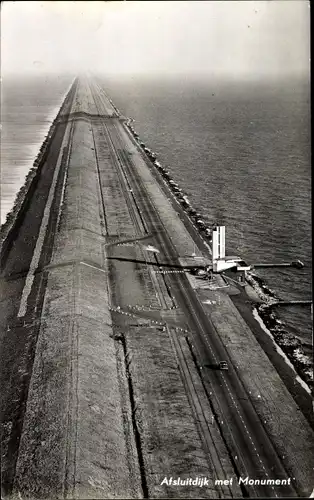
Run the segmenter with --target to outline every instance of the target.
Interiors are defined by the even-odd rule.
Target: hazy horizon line
[[[13,76],[16,77],[29,77],[64,76],[79,77],[88,73],[99,77],[120,78],[125,78],[129,79],[142,77],[147,79],[166,78],[170,79],[181,78],[193,80],[194,79],[236,81],[271,81],[276,80],[280,81],[288,78],[296,80],[305,79],[310,80],[310,72],[297,72],[258,74],[237,74],[237,75],[226,73],[212,73],[208,72],[190,73],[185,71],[179,72],[147,72],[143,71],[131,72],[112,72],[94,69],[95,70],[66,71],[58,72],[49,70],[40,72],[35,70],[25,71],[4,71],[1,68],[1,82],[5,78]]]

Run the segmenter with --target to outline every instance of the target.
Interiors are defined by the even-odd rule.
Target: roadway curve
[[[231,453],[236,459],[238,476],[265,479],[286,479],[290,476],[285,469],[241,381],[235,368],[232,364],[215,328],[207,315],[185,275],[174,273],[167,276],[171,292],[184,312],[192,334],[192,341],[196,349],[198,359],[201,365],[208,363],[214,363],[221,359],[228,360],[230,368],[227,374],[223,372],[205,371],[203,376],[207,387],[207,391],[213,400],[213,404],[218,410],[222,431],[226,438]],[[156,247],[161,250],[160,256],[156,257],[157,262],[170,263],[174,266],[180,266],[179,257],[154,205],[151,200],[140,177],[135,169],[129,156],[125,153],[118,124],[113,121],[104,120],[103,125],[111,141],[114,154],[118,155],[119,163],[128,183],[125,191],[128,197],[134,199],[138,210],[145,222],[146,232],[151,233],[156,232]],[[292,484],[281,486],[251,486],[247,488],[247,494],[251,497],[296,497],[296,492]],[[104,114],[104,107],[98,89],[91,85],[92,91],[99,114]]]
[[[0,328],[1,332],[1,384],[6,388],[2,396],[2,412],[4,463],[2,478],[5,493],[9,493],[12,489],[30,382],[40,324],[43,301],[49,271],[45,269],[50,263],[54,239],[58,226],[61,210],[63,189],[66,182],[66,173],[75,123],[81,120],[102,128],[107,141],[133,226],[130,233],[135,229],[139,237],[154,233],[156,246],[161,250],[159,255],[147,255],[146,261],[158,266],[162,263],[180,267],[179,254],[158,210],[151,197],[132,157],[126,150],[123,138],[126,132],[116,115],[116,111],[95,83],[89,82],[93,103],[83,95],[77,111],[70,99],[51,145],[49,162],[44,164],[37,188],[40,195],[33,201],[21,219],[19,231],[15,234],[1,274]],[[232,361],[215,328],[184,273],[157,275],[150,268],[150,275],[161,304],[168,306],[175,304],[184,312],[189,338],[198,368],[223,359],[229,362],[228,373],[205,370],[199,370],[208,402],[214,413],[236,476],[258,479],[287,479],[289,474],[277,452]],[[252,497],[294,497],[305,493],[295,485],[277,486],[242,487],[242,495]],[[101,173],[98,166],[101,203],[106,231],[106,202],[101,187]],[[184,356],[176,344],[177,355],[189,385]],[[196,389],[191,385],[189,396],[198,406]],[[99,146],[93,134],[95,155],[97,160]],[[28,286],[26,277],[33,273],[33,281]],[[204,432],[210,437],[210,428],[203,425]],[[36,251],[38,241],[42,242],[40,252]],[[221,497],[225,494],[217,487],[216,492]],[[25,287],[29,292],[24,300]],[[221,465],[216,457],[217,470]],[[41,235],[41,229],[45,220],[44,231]],[[206,412],[204,405],[199,411]],[[231,491],[224,496],[233,495]],[[34,254],[38,259],[34,263]],[[45,212],[47,206],[50,212]]]

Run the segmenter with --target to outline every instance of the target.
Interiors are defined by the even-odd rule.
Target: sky
[[[26,1],[3,1],[1,8],[1,73],[76,73],[87,70],[111,74],[204,75],[234,78],[269,78],[284,75],[309,75],[310,37],[310,15],[308,0],[210,1],[161,1]]]

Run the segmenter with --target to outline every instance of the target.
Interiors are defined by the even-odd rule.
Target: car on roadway
[[[228,370],[228,365],[227,361],[222,360],[224,361],[220,361],[217,363],[208,363],[204,364],[204,367],[216,370]]]
[[[226,361],[220,361],[219,364],[219,369],[222,370],[228,370],[228,365]]]

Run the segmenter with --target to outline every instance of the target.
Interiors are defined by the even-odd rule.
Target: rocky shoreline
[[[260,277],[250,271],[246,276],[246,280],[254,289],[261,300],[261,304],[252,304],[252,315],[255,310],[269,331],[275,342],[282,350],[292,364],[297,373],[311,390],[313,387],[313,367],[310,359],[305,353],[300,340],[296,338],[293,334],[288,332],[284,324],[272,309],[272,304],[280,299],[276,295]],[[147,147],[145,143],[141,140],[138,134],[132,124],[133,119],[128,118],[126,122],[127,127],[140,147],[149,159],[154,167],[158,170],[178,201],[184,209],[193,224],[197,229],[201,237],[207,245],[211,242],[211,235],[212,227],[206,224],[205,217],[192,206],[186,194],[173,179],[169,170],[162,166],[157,158],[157,154]],[[121,115],[120,111],[115,107],[117,114]]]
[[[304,352],[301,341],[287,331],[285,324],[278,318],[271,305],[279,299],[261,278],[252,273],[247,273],[246,279],[262,300],[262,304],[254,304],[251,312],[255,309],[276,343],[281,348],[293,365],[297,373],[309,387],[313,389],[313,367],[310,359]],[[27,208],[35,189],[44,163],[47,157],[51,140],[55,134],[56,128],[65,107],[71,103],[77,85],[73,85],[61,104],[59,112],[51,125],[46,137],[33,164],[26,177],[23,185],[18,192],[13,207],[7,215],[6,220],[0,227],[0,261],[5,257],[8,242],[14,235],[14,230],[18,228],[18,222]],[[140,138],[132,124],[133,119],[127,118],[126,125],[136,141],[153,166],[158,170],[164,181],[169,187],[206,244],[210,245],[212,227],[205,222],[205,217],[192,206],[186,194],[173,179],[169,170],[160,164],[157,158],[157,154],[150,149],[146,145]],[[122,116],[120,111],[108,97],[118,116]]]

